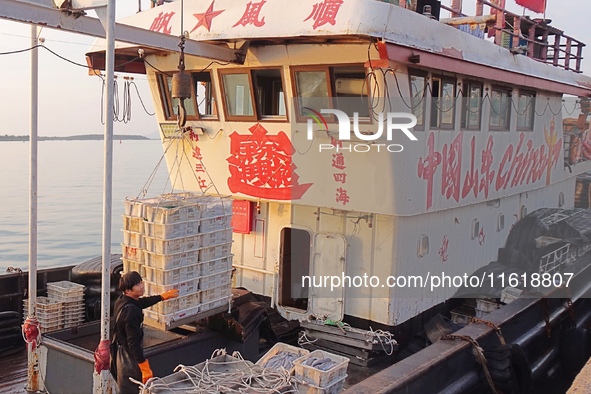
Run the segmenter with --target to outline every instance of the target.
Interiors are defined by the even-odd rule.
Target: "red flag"
[[[539,13],[543,13],[545,12],[546,0],[516,0],[516,3],[535,12]]]

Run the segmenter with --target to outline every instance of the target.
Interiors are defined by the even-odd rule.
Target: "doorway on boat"
[[[308,310],[309,292],[309,288],[303,286],[301,278],[310,274],[310,260],[311,238],[309,231],[293,228],[286,227],[281,230],[280,262],[279,269],[279,295],[278,302],[280,306],[284,307],[297,309],[304,312]]]

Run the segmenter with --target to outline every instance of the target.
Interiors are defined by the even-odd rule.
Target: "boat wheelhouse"
[[[493,16],[457,17],[442,21],[392,4],[371,0],[304,0],[296,2],[217,0],[192,3],[171,2],[137,14],[123,21],[135,26],[237,50],[241,56],[229,63],[185,54],[183,66],[191,90],[184,96],[174,89],[173,74],[179,71],[179,55],[121,44],[116,50],[121,71],[145,72],[150,84],[173,188],[234,197],[234,284],[269,297],[283,316],[291,319],[322,318],[377,323],[391,328],[409,321],[454,296],[454,286],[433,289],[428,275],[464,276],[495,260],[513,225],[528,213],[542,207],[573,207],[576,175],[591,170],[590,162],[583,158],[568,163],[569,143],[563,129],[563,109],[573,111],[579,100],[591,94],[591,79],[579,73],[582,44],[567,36],[567,52],[561,46],[562,33],[539,20],[532,20],[491,8]],[[415,115],[412,139],[387,115],[393,113]],[[352,119],[348,135],[333,113],[337,108]],[[387,277],[420,278],[420,282],[384,286]],[[93,49],[88,55],[90,64],[101,69],[105,54]],[[345,285],[345,278],[377,277],[382,282]],[[514,33],[501,29],[500,16],[513,20]],[[496,44],[482,38],[497,25]],[[320,285],[318,280],[342,275],[343,281]],[[306,275],[315,286],[302,286]],[[549,35],[556,37],[555,45],[547,44]]]

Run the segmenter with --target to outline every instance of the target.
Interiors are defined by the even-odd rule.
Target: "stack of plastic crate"
[[[150,204],[157,204],[159,200],[156,198],[151,198],[147,199],[126,199],[123,218],[123,229],[122,258],[124,272],[137,271],[143,277],[145,273],[143,261],[145,248],[144,229],[144,219],[146,207]]]
[[[36,297],[36,316],[40,325],[40,333],[58,330],[64,328],[63,309],[62,303],[46,297]],[[28,317],[29,311],[29,302],[27,298],[24,302],[23,322]]]
[[[166,324],[195,315],[200,311],[199,279],[201,275],[201,268],[199,264],[198,255],[201,244],[201,238],[199,233],[200,207],[197,201],[199,197],[188,193],[160,195],[158,203],[144,205],[144,251],[143,255],[145,292],[150,295],[161,294],[172,289],[179,289],[179,297],[158,303],[145,311],[146,315],[155,320]]]
[[[61,281],[57,282],[51,282],[47,283],[47,288],[48,298],[51,300],[56,301],[62,304],[63,320],[63,327],[65,328],[78,326],[80,324],[84,322],[85,309],[84,298],[84,292],[85,286],[83,285],[68,281]]]
[[[201,268],[201,277],[199,283],[199,288],[201,292],[201,312],[217,308],[228,303],[231,295],[232,256],[231,252],[232,240],[232,229],[231,225],[232,211],[232,200],[228,198],[208,196],[199,199],[201,214],[199,233],[201,237],[201,246],[198,257]]]

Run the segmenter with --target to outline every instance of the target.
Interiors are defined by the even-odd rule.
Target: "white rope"
[[[156,394],[160,392],[173,393],[193,393],[216,394],[222,392],[230,394],[257,393],[297,393],[293,386],[292,376],[285,368],[270,369],[255,365],[245,360],[239,352],[233,352],[232,356],[228,356],[225,349],[218,349],[212,353],[212,358],[205,361],[201,369],[192,366],[178,365],[173,371],[183,373],[176,377],[186,376],[173,382],[168,382],[160,378],[151,378],[143,386],[140,382],[140,392],[146,394]]]

